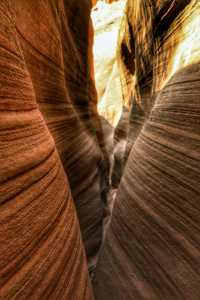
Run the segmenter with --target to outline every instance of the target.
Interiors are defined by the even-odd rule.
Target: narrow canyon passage
[[[198,0],[161,1],[157,0],[17,0],[1,0],[0,5],[0,254],[0,300],[177,300],[200,300],[200,75],[200,4]]]

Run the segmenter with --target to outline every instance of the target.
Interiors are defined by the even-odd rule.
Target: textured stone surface
[[[102,236],[102,226],[104,222],[104,243],[100,252],[100,259],[94,278],[96,300],[184,300],[200,300],[200,211],[199,207],[200,161],[200,69],[199,2],[194,0],[177,1],[143,0],[128,1],[119,36],[118,67],[122,83],[123,101],[130,109],[123,107],[123,113],[115,130],[104,118],[99,119],[97,112],[97,93],[94,86],[94,64],[92,55],[93,31],[90,15],[91,3],[87,0],[80,1],[76,0],[2,0],[0,4],[0,205],[0,300],[52,299],[91,300],[93,295],[88,274],[88,264],[93,275]],[[109,70],[108,83],[115,93],[105,87],[105,112],[110,116],[109,107],[119,95],[115,88],[117,75],[115,57]],[[109,178],[109,163],[114,157],[114,163],[111,167],[112,174]],[[113,186],[107,200],[108,182]],[[87,265],[85,250],[89,261]],[[111,220],[109,214],[113,210]]]
[[[77,1],[31,0],[9,1],[3,0],[0,4],[0,122],[0,270],[0,299],[72,299],[77,300],[92,299],[92,293],[88,277],[85,253],[82,238],[84,243],[88,257],[96,253],[101,241],[103,212],[102,191],[102,183],[105,170],[103,143],[100,125],[96,112],[96,93],[91,76],[92,64],[92,28],[89,19],[91,4],[87,1]]]
[[[200,194],[200,64],[200,37],[197,33],[200,9],[198,1],[133,1],[129,0],[127,4],[127,8],[122,30],[120,47],[123,90],[124,97],[132,102],[132,106],[127,135],[127,161],[117,193],[112,217],[101,253],[94,282],[96,300],[130,300],[134,299],[141,300],[184,300],[200,300],[200,210],[199,206]]]

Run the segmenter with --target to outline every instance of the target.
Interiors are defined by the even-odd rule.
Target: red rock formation
[[[1,64],[0,113],[0,224],[0,299],[72,299],[76,300],[93,299],[88,276],[87,267],[82,238],[84,242],[88,256],[95,254],[101,242],[102,220],[103,216],[102,185],[105,168],[101,130],[96,112],[96,93],[91,76],[92,65],[89,61],[91,54],[91,40],[92,36],[88,37],[90,6],[88,1],[47,0],[43,1],[35,0],[8,1],[4,0],[0,2],[0,30],[1,34],[0,47]],[[80,222],[82,237],[79,229]],[[76,213],[76,208],[79,218],[79,222]],[[75,209],[73,199],[76,205]]]
[[[0,192],[0,300],[21,299],[46,299],[89,300],[93,298],[85,252],[91,263],[99,248],[102,237],[102,227],[108,182],[108,161],[106,147],[112,151],[112,147],[105,145],[96,106],[97,98],[94,81],[92,50],[93,32],[90,16],[92,1],[62,0],[25,0],[15,1],[1,0],[0,7]],[[200,148],[200,107],[199,22],[199,6],[196,0],[174,1],[128,0],[126,13],[120,36],[120,66],[125,102],[132,105],[131,113],[125,109],[115,133],[114,153],[118,175],[123,177],[116,193],[116,200],[111,221],[105,224],[108,231],[101,253],[94,282],[96,300],[144,299],[149,300],[200,300],[200,241],[199,234],[200,220],[199,216]],[[108,141],[113,129],[104,121]],[[116,189],[120,179],[113,171],[112,180]],[[123,166],[127,159],[126,167],[123,175]]]
[[[117,0],[106,0],[106,2],[110,4],[111,3],[112,3],[116,1],[119,1]]]
[[[199,16],[200,10],[198,1],[156,1],[152,0],[134,1],[130,0],[127,4],[125,19],[124,36],[120,45],[121,59],[124,69],[122,77],[124,96],[128,98],[132,88],[132,110],[130,114],[129,131],[127,135],[129,155],[117,194],[111,221],[97,267],[95,282],[95,294],[97,300],[119,300],[123,299],[152,300],[200,300],[200,211],[199,207],[200,193],[200,99],[200,37],[197,31],[200,21]],[[132,80],[133,73],[135,77],[135,86]]]

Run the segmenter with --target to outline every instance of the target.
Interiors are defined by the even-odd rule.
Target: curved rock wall
[[[132,108],[129,121],[127,137],[128,138],[127,161],[117,194],[110,224],[97,267],[94,283],[96,299],[101,300],[109,299],[118,300],[124,299],[151,300],[161,299],[166,300],[178,299],[198,300],[200,296],[200,238],[199,234],[200,222],[199,211],[200,189],[200,80],[200,39],[194,24],[199,24],[200,5],[198,1],[133,1],[129,0],[127,4],[124,38],[120,46],[121,60],[125,71],[121,75],[125,85],[124,96],[128,97],[132,89]],[[131,83],[133,73],[135,77],[135,84]]]
[[[102,222],[104,213],[103,192],[104,187],[102,183],[106,170],[106,161],[100,125],[96,111],[96,94],[91,73],[92,65],[92,30],[89,18],[91,6],[88,1],[77,1],[31,0],[9,1],[3,0],[0,4],[0,54],[1,58],[0,119],[0,235],[0,299],[92,299],[92,292],[88,276],[84,245],[88,258],[95,255],[100,245],[102,233]]]
[[[118,65],[122,84],[123,100],[127,105],[114,132],[112,126],[97,115],[97,94],[94,84],[94,64],[92,55],[93,31],[90,15],[91,5],[96,1],[58,0],[2,0],[0,4],[0,222],[0,299],[46,299],[93,300],[93,293],[88,274],[88,265],[92,272],[102,239],[104,222],[107,233],[100,252],[100,259],[93,279],[96,300],[158,300],[200,300],[200,239],[199,235],[200,221],[199,213],[200,155],[200,75],[199,2],[195,0],[174,1],[144,0],[128,0],[119,36]],[[116,61],[109,83],[113,88],[116,77]],[[113,154],[115,162],[109,179],[109,159]],[[111,193],[114,203],[107,196],[109,182],[114,188]],[[114,134],[114,144],[109,143]],[[108,210],[113,212],[110,220]]]
[[[35,0],[33,3],[25,1],[24,3],[20,1],[20,4],[15,4],[16,25],[24,57],[32,82],[38,106],[53,137],[61,160],[69,179],[73,197],[75,201],[85,244],[88,255],[97,249],[100,242],[100,237],[101,225],[103,213],[103,204],[101,200],[101,167],[104,163],[104,158],[100,147],[98,141],[100,134],[100,126],[98,130],[98,118],[95,111],[96,99],[96,95],[90,72],[90,66],[88,63],[88,48],[89,44],[88,35],[90,6],[87,0],[81,6],[75,1],[68,1],[56,3],[47,1],[40,4]],[[42,24],[38,21],[38,16],[32,12],[36,9],[41,16]],[[45,11],[49,12],[48,18],[44,18]],[[23,11],[21,8],[23,3]],[[90,215],[87,211],[91,211]],[[52,8],[52,5],[57,6]]]

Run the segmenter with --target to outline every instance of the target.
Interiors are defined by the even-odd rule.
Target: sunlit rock
[[[118,36],[119,28],[124,7],[125,1],[122,0],[109,4],[103,1],[98,1],[96,7],[93,9],[92,16],[95,31],[94,42],[94,56],[95,76],[96,84],[98,95],[98,111],[112,126],[116,126],[119,120],[121,115],[123,102],[122,98],[120,78],[119,73],[118,66],[116,58],[116,51]]]

